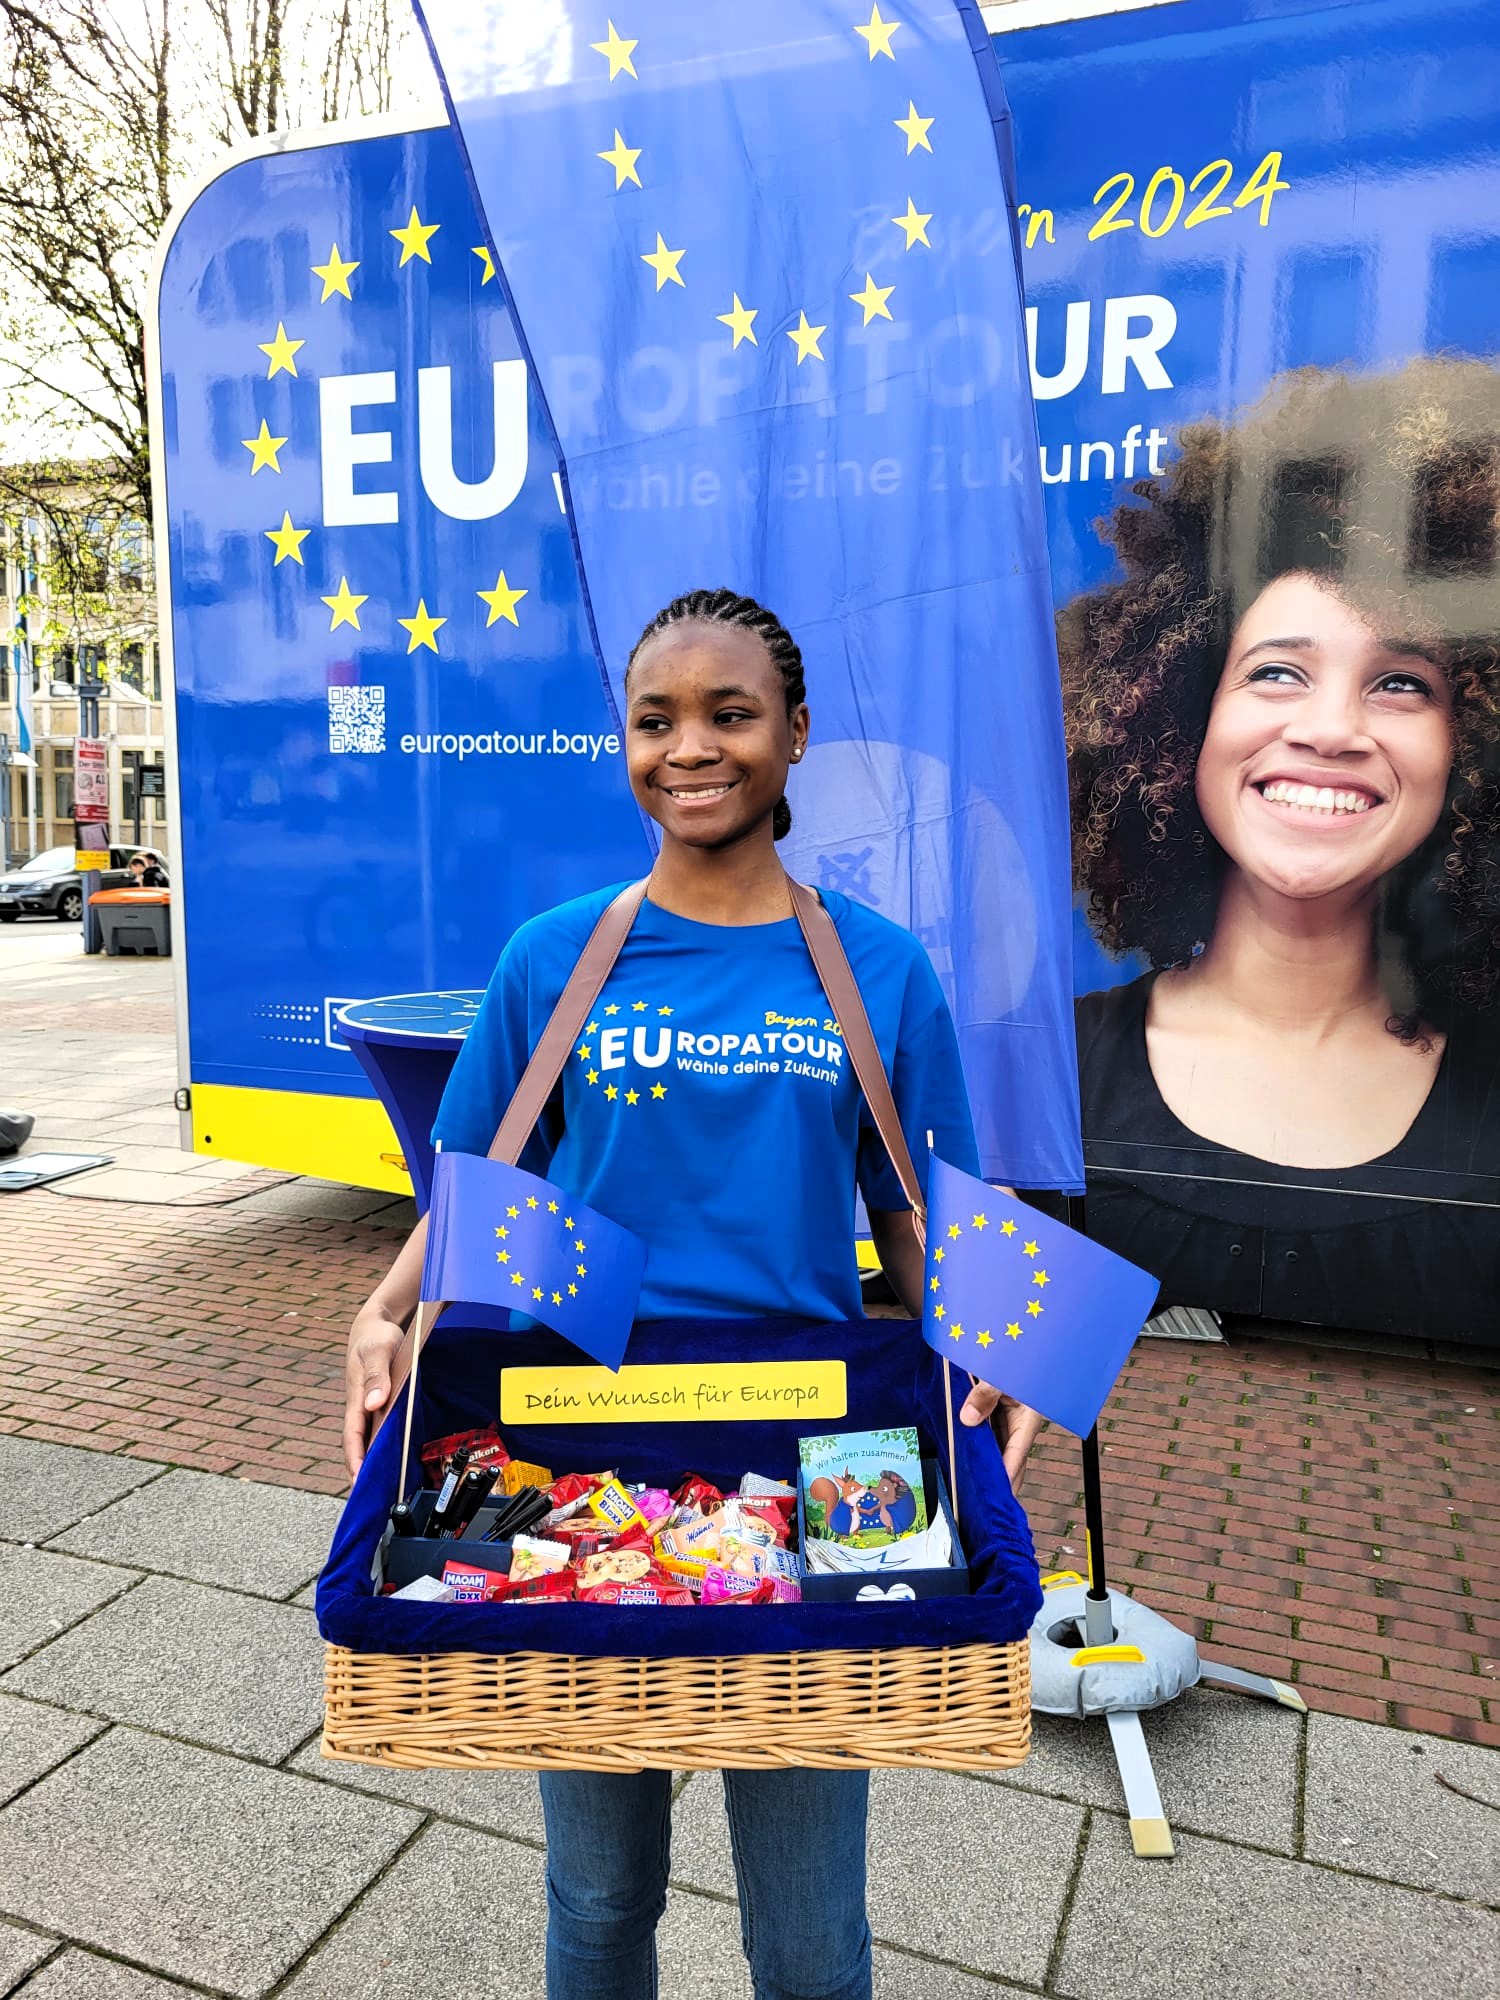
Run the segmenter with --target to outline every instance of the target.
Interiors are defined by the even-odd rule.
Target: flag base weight
[[[1202,1658],[1193,1637],[1137,1599],[1107,1590],[1103,1569],[1102,1494],[1096,1431],[1083,1441],[1085,1499],[1090,1555],[1090,1580],[1070,1571],[1043,1577],[1045,1601],[1031,1629],[1033,1709],[1083,1719],[1102,1714],[1106,1719],[1129,1816],[1133,1849],[1138,1858],[1169,1858],[1176,1852],[1142,1728],[1142,1713],[1167,1704],[1202,1679],[1306,1713],[1304,1698],[1284,1682]]]

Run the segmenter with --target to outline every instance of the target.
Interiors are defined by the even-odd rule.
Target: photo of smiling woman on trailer
[[[1481,363],[1424,360],[1368,379],[1306,369],[1281,378],[1239,423],[1185,426],[1176,458],[1101,525],[1124,574],[1065,607],[1059,626],[1070,742],[1075,868],[1098,942],[1127,961],[1126,982],[1077,1003],[1090,1233],[1163,1276],[1162,1302],[1460,1341],[1500,1338],[1500,372]]]

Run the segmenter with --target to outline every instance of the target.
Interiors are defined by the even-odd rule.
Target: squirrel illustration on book
[[[847,1469],[838,1480],[825,1476],[816,1477],[808,1486],[808,1498],[824,1506],[827,1534],[837,1536],[851,1536],[865,1523],[861,1518],[864,1500],[870,1497],[870,1490]]]

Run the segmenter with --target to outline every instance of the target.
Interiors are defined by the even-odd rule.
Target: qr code
[[[362,752],[379,752],[385,750],[385,688],[381,686],[358,686],[337,685],[328,687],[329,727],[329,748],[332,753]]]

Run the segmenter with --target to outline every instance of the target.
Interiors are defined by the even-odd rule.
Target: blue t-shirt
[[[829,1321],[855,1318],[861,1310],[854,1238],[856,1180],[869,1208],[895,1211],[909,1206],[870,1116],[796,919],[743,927],[704,925],[645,902],[521,1162],[641,1237],[648,1248],[640,1319],[787,1316]],[[865,1002],[918,1173],[925,1179],[928,1129],[941,1156],[975,1174],[979,1166],[955,1033],[940,986],[922,947],[907,931],[833,891],[822,891]],[[622,884],[561,906],[522,925],[506,947],[444,1093],[432,1136],[447,1150],[486,1154],[509,1099],[598,918]]]

